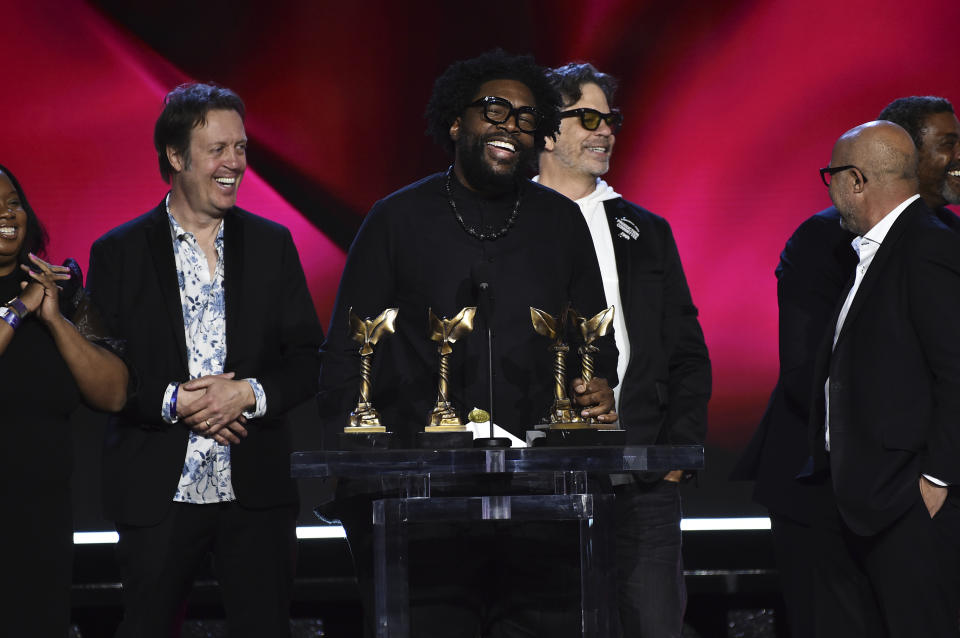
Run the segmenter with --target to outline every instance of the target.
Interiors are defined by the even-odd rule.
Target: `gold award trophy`
[[[448,358],[452,351],[452,344],[472,331],[477,307],[465,307],[452,319],[440,319],[429,309],[430,338],[438,343],[438,350],[440,357],[439,384],[437,403],[428,415],[428,424],[425,428],[425,432],[465,432],[466,428],[456,413],[448,398],[449,366]]]
[[[361,363],[361,375],[360,396],[356,407],[349,417],[344,432],[349,434],[379,432],[386,432],[386,428],[380,424],[379,415],[370,401],[371,394],[371,370],[374,347],[383,336],[395,332],[394,324],[398,313],[398,308],[388,308],[374,319],[360,319],[351,309],[349,313],[350,331],[352,339],[362,344],[360,351]]]
[[[572,308],[570,311],[574,324],[578,327],[583,339],[583,344],[578,350],[581,357],[581,378],[586,385],[592,380],[594,371],[593,355],[597,353],[600,349],[592,343],[598,338],[606,335],[613,321],[615,309],[611,306],[589,319],[582,318]],[[592,417],[589,421],[589,427],[597,429],[617,429],[617,425],[599,423]]]
[[[570,347],[563,341],[563,335],[568,309],[564,309],[559,319],[542,310],[530,307],[531,320],[534,328],[537,333],[552,340],[550,348],[554,354],[554,400],[548,420],[552,429],[581,429],[589,427],[573,407],[567,395],[566,384],[566,371],[565,356]]]

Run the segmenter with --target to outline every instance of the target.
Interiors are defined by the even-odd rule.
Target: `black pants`
[[[650,484],[633,482],[615,487],[617,596],[623,638],[680,638],[686,602],[686,591],[682,569],[681,538],[681,508],[678,482],[660,481]]]
[[[839,515],[833,521],[819,521],[815,524],[804,524],[771,512],[772,535],[783,595],[786,605],[791,638],[851,638],[883,635],[882,623],[877,613],[864,614],[864,609],[876,609],[876,604],[866,575],[856,563],[843,537]]]
[[[295,508],[287,507],[258,510],[244,508],[233,502],[201,505],[173,503],[166,517],[158,525],[147,527],[117,525],[119,540],[117,552],[123,579],[124,618],[117,635],[121,638],[169,638],[175,621],[203,559],[212,553],[215,571],[222,593],[229,632],[232,637],[289,637],[289,605],[296,560]]]
[[[0,597],[0,635],[25,636],[40,638],[64,638],[68,633],[71,610],[70,595],[73,553],[71,498],[68,480],[32,485],[30,493],[10,492],[4,503],[7,512],[0,534],[0,568],[5,591]]]
[[[775,547],[782,576],[793,638],[912,638],[916,636],[957,638],[960,605],[960,497],[955,486],[942,509],[931,519],[917,491],[917,500],[913,507],[892,525],[877,535],[865,537],[851,533],[838,517],[836,524],[803,525],[780,516],[772,516]]]

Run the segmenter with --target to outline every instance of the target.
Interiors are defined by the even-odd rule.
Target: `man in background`
[[[957,612],[960,601],[960,505],[952,487],[960,481],[960,424],[960,323],[960,237],[932,214],[917,192],[917,150],[906,130],[888,121],[874,121],[851,129],[835,143],[829,166],[820,170],[845,229],[852,231],[859,262],[817,352],[810,423],[811,462],[802,475],[828,475],[836,502],[842,543],[838,553],[851,572],[824,583],[859,622],[851,636],[959,636]]]
[[[798,638],[853,635],[860,621],[836,601],[842,599],[824,583],[843,582],[853,571],[845,561],[840,540],[839,517],[827,477],[795,479],[808,458],[807,437],[814,358],[845,285],[853,273],[858,258],[850,243],[854,235],[840,226],[840,214],[833,206],[804,221],[787,241],[776,270],[779,316],[780,375],[760,424],[733,475],[734,479],[756,479],[754,499],[769,509],[775,551],[792,635]],[[918,192],[942,223],[957,230],[960,220],[944,205],[960,203],[960,180],[949,173],[960,170],[960,126],[948,99],[932,96],[913,96],[896,99],[883,109],[878,119],[890,120],[906,129],[918,148]]]
[[[707,406],[711,391],[711,365],[671,228],[666,220],[624,199],[604,181],[623,116],[611,107],[617,82],[588,63],[572,64],[552,70],[549,78],[564,100],[556,139],[547,139],[539,155],[539,182],[567,196],[578,205],[590,231],[579,239],[592,244],[598,255],[607,305],[615,306],[615,337],[618,350],[617,375],[622,381],[614,391],[617,411],[629,444],[704,444],[707,426]],[[616,499],[616,541],[618,604],[624,635],[647,638],[680,636],[687,593],[682,575],[679,484],[684,474],[677,470],[661,474],[612,475]]]

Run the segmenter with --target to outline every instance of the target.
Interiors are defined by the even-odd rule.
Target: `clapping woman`
[[[127,368],[116,353],[119,347],[103,334],[94,310],[81,285],[79,268],[70,260],[66,266],[52,266],[36,255],[43,255],[47,237],[14,175],[0,164],[0,427],[0,469],[4,473],[0,493],[4,512],[0,535],[0,562],[6,591],[0,598],[0,634],[23,636],[66,636],[69,626],[72,555],[72,522],[70,480],[73,450],[69,427],[69,417],[82,400],[97,410],[116,411],[124,406],[128,377]]]

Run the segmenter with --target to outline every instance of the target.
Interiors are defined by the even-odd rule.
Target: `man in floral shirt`
[[[169,636],[199,565],[212,553],[232,636],[289,636],[289,599],[294,570],[297,493],[289,474],[289,437],[284,414],[316,392],[322,334],[289,230],[234,206],[246,165],[243,102],[232,90],[192,83],[169,93],[154,132],[161,174],[171,188],[158,207],[104,235],[91,249],[89,287],[110,328],[128,342],[127,359],[133,372],[126,409],[109,422],[104,452],[104,502],[106,516],[115,522],[119,533],[118,556],[122,567],[125,614],[118,636]]]

